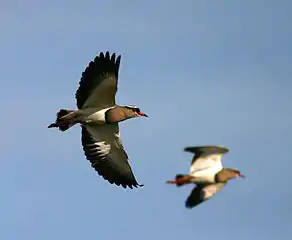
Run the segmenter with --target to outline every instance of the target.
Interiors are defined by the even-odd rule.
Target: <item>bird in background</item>
[[[190,209],[207,200],[214,196],[218,192],[222,190],[229,180],[236,178],[245,177],[240,171],[234,169],[228,168],[223,168],[222,163],[222,156],[229,151],[227,148],[218,146],[195,146],[191,147],[187,147],[183,150],[195,154],[192,160],[191,166],[189,174],[177,174],[174,180],[167,181],[167,183],[172,184],[176,184],[177,188],[183,186],[187,184],[196,184],[188,197],[185,202],[185,207]]]
[[[119,69],[121,60],[121,55],[106,53],[101,52],[94,60],[90,62],[88,66],[83,73],[75,96],[77,101],[77,110],[60,109],[57,113],[57,117],[54,123],[50,124],[47,128],[56,128],[64,132],[76,124],[81,124],[81,140],[86,158],[91,162],[91,166],[97,171],[99,175],[112,184],[126,188],[143,187],[136,180],[128,161],[128,156],[123,146],[119,130],[119,122],[133,118],[142,117],[148,117],[145,113],[141,112],[137,106],[127,105],[121,106],[116,104],[116,96],[117,90]]]

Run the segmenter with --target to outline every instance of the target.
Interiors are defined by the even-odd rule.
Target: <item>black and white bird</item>
[[[110,183],[126,188],[141,187],[136,180],[128,161],[128,156],[123,146],[122,140],[120,135],[118,123],[127,119],[134,118],[142,116],[147,117],[145,113],[141,112],[138,107],[129,105],[123,106],[117,105],[115,100],[118,82],[118,78],[121,56],[114,53],[111,56],[109,52],[104,53],[102,51],[94,60],[90,62],[88,66],[82,74],[78,89],[75,96],[77,101],[77,106],[78,110],[73,110],[61,109],[58,111],[56,121],[47,127],[50,128],[55,127],[64,132],[77,123],[81,124],[82,132],[82,143],[85,156],[90,161],[93,168],[106,180]]]
[[[223,168],[222,163],[222,156],[229,151],[227,148],[218,146],[196,146],[192,147],[187,147],[183,150],[195,154],[193,158],[189,174],[177,174],[174,180],[166,181],[170,184],[175,184],[179,187],[188,184],[196,184],[191,193],[185,203],[186,208],[192,208],[197,205],[209,199],[222,189],[226,185],[228,181],[235,178],[244,177],[244,175],[237,170],[229,168]]]

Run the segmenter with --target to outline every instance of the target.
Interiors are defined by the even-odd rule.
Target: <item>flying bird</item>
[[[230,151],[227,148],[218,146],[195,146],[193,147],[187,147],[183,150],[194,154],[191,165],[190,172],[189,174],[177,174],[174,180],[166,181],[170,184],[174,184],[178,187],[188,184],[194,184],[196,185],[193,189],[188,197],[185,202],[185,207],[190,209],[207,200],[214,196],[218,192],[226,185],[229,180],[236,178],[245,177],[240,171],[234,169],[228,168],[223,168],[221,160],[223,155]]]
[[[94,60],[90,62],[88,66],[83,73],[77,90],[75,95],[77,102],[77,110],[60,109],[57,113],[56,121],[48,126],[48,128],[57,128],[61,131],[66,131],[74,125],[79,123],[81,126],[81,141],[86,159],[90,161],[91,165],[97,172],[101,176],[110,183],[126,188],[143,187],[136,180],[128,161],[128,156],[123,146],[119,130],[119,122],[129,119],[142,116],[147,117],[145,113],[141,112],[137,106],[127,105],[123,106],[117,105],[115,99],[117,90],[119,69],[121,60],[121,55],[106,53],[101,52]]]

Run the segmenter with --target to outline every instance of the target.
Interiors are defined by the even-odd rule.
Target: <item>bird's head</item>
[[[138,117],[142,116],[144,117],[148,117],[148,115],[140,111],[140,110],[141,109],[136,106],[131,105],[128,105],[124,106],[126,113],[126,114],[129,118],[132,117]]]
[[[219,182],[226,182],[232,179],[239,178],[245,178],[245,177],[240,171],[233,169],[227,168],[222,169],[220,172],[217,173],[216,177],[216,181]]]
[[[134,106],[117,106],[115,107],[110,109],[106,111],[105,116],[106,122],[109,123],[117,123],[128,119],[137,117],[142,116],[147,117],[147,115],[145,113],[141,112],[139,108]]]

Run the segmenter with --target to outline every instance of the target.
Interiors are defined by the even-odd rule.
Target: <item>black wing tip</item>
[[[110,53],[111,52],[107,51],[105,52],[101,52],[95,56],[95,58],[91,61],[88,64],[84,71],[82,72],[80,81],[79,82],[79,87],[76,92],[75,95],[76,100],[77,98],[77,106],[80,110],[82,107],[88,96],[90,94],[96,83],[95,79],[99,76],[100,77],[102,77],[107,73],[115,75],[116,79],[118,79],[120,64],[121,59],[121,55],[115,56],[118,54],[114,53],[110,54]]]
[[[129,181],[125,183],[126,182],[117,181],[119,180],[110,179],[105,175],[99,172],[99,171],[96,167],[95,169],[100,176],[105,180],[109,182],[110,184],[115,185],[119,187],[123,187],[125,189],[130,188],[130,189],[142,187],[145,185],[143,184],[138,184],[136,180],[135,180],[131,182],[129,182]]]
[[[107,181],[112,185],[116,185],[118,187],[122,187],[125,189],[129,188],[132,189],[134,188],[132,187],[137,188],[144,187],[144,184],[138,184],[137,182],[131,183],[123,183],[115,181],[111,179],[109,179],[105,176],[98,173],[103,179]]]
[[[205,145],[203,146],[188,146],[184,148],[184,149],[185,152],[189,152],[194,153],[199,152],[203,149],[214,148],[218,149],[219,153],[220,152],[226,153],[230,151],[229,150],[228,148],[224,146],[212,145]]]
[[[185,204],[185,208],[189,209],[193,208],[192,204],[191,206],[186,200]]]
[[[190,152],[192,147],[186,147],[185,146],[184,151],[189,152]]]
[[[196,200],[191,198],[190,196],[186,199],[185,204],[185,208],[190,209],[191,209],[202,203],[203,201],[196,199]]]
[[[135,180],[131,182],[129,182],[129,181],[125,183],[126,182],[122,182],[118,180],[111,179],[107,176],[101,173],[97,167],[96,169],[93,165],[93,167],[98,174],[100,176],[105,180],[109,182],[110,184],[115,185],[119,187],[123,187],[125,189],[130,188],[130,189],[142,187],[145,185],[143,184],[138,184]],[[89,160],[88,157],[87,159]]]
[[[185,205],[186,210],[187,209],[191,209],[195,207],[197,204],[195,205],[190,204],[186,202]]]
[[[95,59],[101,58],[99,59],[105,59],[116,62],[120,62],[121,58],[121,55],[116,53],[117,52],[110,53],[110,51],[104,51],[106,52],[101,52],[97,55]]]
[[[120,187],[121,186],[125,189],[129,188],[132,189],[134,188],[132,187],[137,188],[144,187],[144,184],[137,184],[139,183],[132,184],[128,184],[114,183],[116,185]]]
[[[185,146],[184,151],[187,152],[195,154],[198,152],[197,149],[194,148],[194,147],[188,146],[190,147],[186,147]]]
[[[187,209],[191,209],[195,208],[199,205],[200,205],[205,201],[194,202],[196,203],[186,201],[185,204],[185,208]]]

